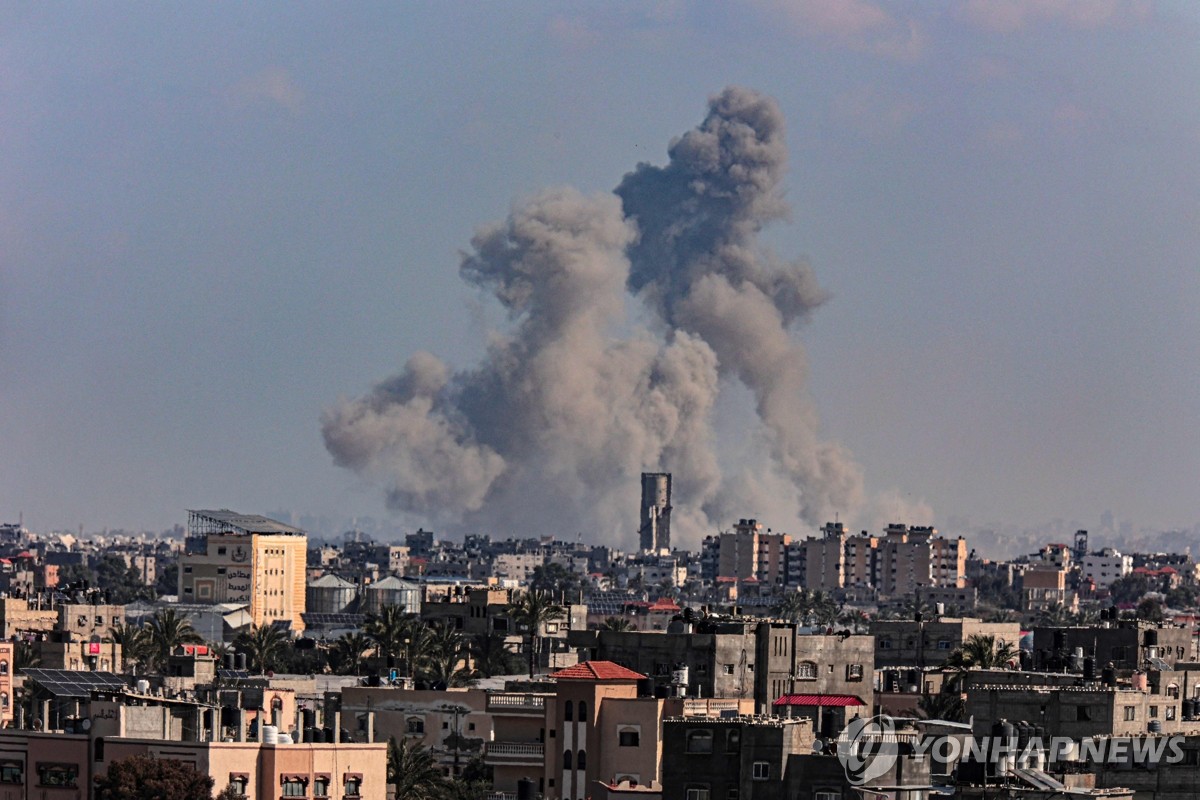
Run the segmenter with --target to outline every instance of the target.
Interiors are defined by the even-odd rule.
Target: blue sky
[[[10,4],[0,10],[0,517],[42,527],[163,528],[184,520],[185,507],[282,508],[339,516],[385,514],[380,487],[335,465],[321,442],[320,413],[398,370],[414,351],[431,350],[454,368],[471,368],[506,318],[494,302],[462,282],[456,270],[473,233],[547,185],[607,193],[639,162],[665,163],[668,142],[699,123],[709,96],[734,83],[774,97],[788,122],[790,219],[763,232],[781,256],[807,258],[832,299],[793,333],[808,351],[810,391],[828,439],[843,443],[863,468],[869,501],[854,518],[864,526],[898,514],[944,526],[949,518],[1029,524],[1054,517],[1094,521],[1106,508],[1143,526],[1191,526],[1200,520],[1193,500],[1200,458],[1200,14],[1191,3],[1048,0],[974,0],[956,4],[764,0],[744,3]],[[731,385],[716,409],[721,445],[745,460],[757,434],[744,392]]]

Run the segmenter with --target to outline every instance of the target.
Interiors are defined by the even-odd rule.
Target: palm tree
[[[178,614],[172,608],[164,608],[156,611],[145,625],[145,632],[148,639],[147,650],[148,667],[152,670],[162,671],[165,667],[168,659],[179,645],[199,643],[203,641],[188,619]]]
[[[954,675],[948,676],[947,680],[953,688],[958,685],[962,677],[973,668],[986,669],[996,669],[1006,667],[1019,656],[1019,651],[1014,645],[992,635],[972,634],[946,659],[945,668],[956,671]]]
[[[565,617],[565,609],[552,601],[548,595],[530,590],[520,595],[509,604],[507,612],[516,624],[518,629],[525,631],[530,679],[534,676],[535,660],[542,630],[545,625]]]
[[[365,658],[372,648],[373,642],[369,637],[359,631],[353,631],[345,634],[334,642],[328,654],[331,669],[337,674],[361,674]]]
[[[634,625],[632,621],[625,617],[621,617],[609,616],[600,624],[600,630],[621,632],[634,630]]]
[[[428,750],[404,738],[390,737],[388,748],[387,781],[395,787],[395,800],[440,800],[446,792],[447,782],[440,768]]]
[[[288,635],[282,629],[271,624],[252,625],[250,630],[239,635],[235,643],[236,647],[247,654],[251,667],[263,675],[273,670],[290,642]]]
[[[1051,627],[1063,627],[1071,625],[1075,622],[1075,615],[1067,608],[1060,603],[1056,602],[1041,611],[1038,615],[1038,624],[1042,626]]]
[[[499,634],[494,633],[486,635],[478,635],[473,638],[470,646],[472,659],[477,670],[483,677],[489,677],[497,675],[510,675],[519,672],[522,665],[520,659],[509,649],[503,636]]]
[[[458,667],[464,648],[464,643],[461,635],[448,621],[431,626],[424,661],[424,673],[432,682],[445,684],[447,686],[461,685],[469,675],[469,671]]]
[[[131,666],[134,674],[145,668],[152,655],[148,630],[145,626],[117,623],[110,628],[108,634],[113,643],[120,645],[123,663],[127,666]]]
[[[961,694],[953,691],[944,691],[937,693],[923,694],[918,701],[917,710],[925,720],[942,720],[954,722],[963,722],[965,715],[965,704]]]
[[[23,640],[18,640],[14,643],[13,662],[13,672],[20,672],[25,669],[39,666],[41,663],[41,656],[30,642]]]
[[[401,607],[396,605],[384,605],[379,612],[368,615],[363,631],[378,644],[377,654],[392,659],[398,658],[405,649],[405,639],[411,640],[414,631],[418,624],[414,615],[405,613]]]

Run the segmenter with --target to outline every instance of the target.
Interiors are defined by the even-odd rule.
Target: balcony
[[[543,744],[538,742],[490,742],[485,744],[484,760],[486,765],[493,766],[543,766],[545,756]]]
[[[545,701],[545,695],[522,693],[492,693],[487,696],[486,711],[491,714],[520,714],[540,716],[544,715]]]

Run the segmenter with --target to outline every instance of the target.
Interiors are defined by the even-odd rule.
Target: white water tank
[[[279,744],[279,730],[277,726],[271,725],[263,725],[261,730],[262,732],[262,744]]]
[[[138,694],[145,695],[149,695],[150,686],[149,681],[144,679],[139,679],[136,684],[136,690]]]

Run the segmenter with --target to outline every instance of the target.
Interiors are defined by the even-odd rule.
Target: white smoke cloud
[[[747,90],[731,87],[712,99],[705,122],[671,144],[667,166],[639,165],[613,193],[587,197],[572,189],[549,190],[513,210],[506,221],[478,231],[459,269],[465,281],[489,292],[509,312],[513,330],[493,340],[480,366],[452,374],[433,356],[419,353],[400,372],[360,398],[341,401],[321,418],[325,444],[337,463],[384,485],[390,508],[426,516],[439,525],[514,535],[586,533],[591,538],[628,546],[635,540],[640,471],[673,472],[676,541],[690,544],[719,523],[757,512],[737,505],[767,499],[742,494],[750,483],[744,465],[720,465],[712,428],[713,406],[723,381],[738,380],[751,391],[769,459],[753,466],[775,505],[783,497],[796,517],[816,525],[840,511],[844,517],[856,511],[862,497],[862,473],[842,446],[820,439],[817,416],[806,391],[806,358],[789,330],[826,299],[807,264],[782,260],[758,245],[761,226],[787,214],[780,187],[786,163],[782,117],[774,101]],[[629,292],[646,301],[658,328],[619,338]]]

